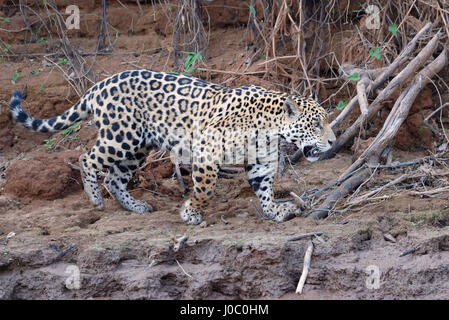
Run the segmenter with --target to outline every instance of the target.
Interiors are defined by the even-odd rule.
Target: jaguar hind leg
[[[125,160],[116,164],[109,169],[109,172],[105,179],[106,186],[109,191],[119,202],[125,209],[141,214],[147,213],[153,211],[153,209],[150,205],[143,201],[137,200],[127,191],[127,185],[137,168],[139,161],[137,160]]]
[[[88,196],[88,197],[91,202],[96,208],[100,210],[104,209],[104,205],[100,190],[98,185],[97,176],[98,167],[95,161],[95,149],[93,149],[88,152],[80,156],[79,161],[81,170],[81,174],[84,190]]]

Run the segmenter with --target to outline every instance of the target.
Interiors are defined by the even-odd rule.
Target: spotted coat
[[[272,91],[252,85],[235,88],[228,88],[186,75],[148,70],[129,70],[110,76],[91,87],[76,104],[61,115],[48,119],[38,119],[27,114],[21,107],[22,93],[16,90],[10,101],[10,109],[13,116],[23,126],[39,132],[51,132],[62,130],[92,114],[94,122],[98,129],[98,137],[93,148],[80,157],[81,173],[84,189],[92,203],[101,210],[104,206],[97,181],[97,172],[107,171],[105,183],[109,191],[126,209],[139,213],[153,211],[148,203],[134,199],[125,188],[151,147],[170,151],[174,158],[180,161],[190,161],[192,166],[193,196],[185,202],[180,217],[189,224],[199,224],[202,220],[201,213],[213,193],[219,167],[227,158],[227,151],[232,150],[231,155],[237,154],[245,164],[249,183],[258,197],[265,215],[276,221],[284,221],[294,216],[296,209],[292,204],[274,202],[272,187],[278,161],[266,160],[276,151],[277,139],[272,144],[275,148],[253,158],[244,150],[255,136],[257,148],[259,138],[280,137],[302,148],[305,157],[311,161],[317,160],[320,153],[329,149],[335,137],[328,123],[326,112],[314,99]]]

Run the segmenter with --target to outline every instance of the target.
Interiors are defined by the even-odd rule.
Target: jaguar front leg
[[[276,163],[270,163],[265,164],[253,164],[249,165],[245,168],[247,172],[248,181],[259,200],[264,213],[267,218],[273,220],[280,222],[286,221],[294,217],[298,209],[292,202],[276,203],[274,201],[273,190],[272,185],[273,187],[274,176],[277,168]]]

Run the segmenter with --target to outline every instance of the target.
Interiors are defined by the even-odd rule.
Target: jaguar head
[[[280,134],[290,143],[293,143],[302,150],[304,156],[307,160],[312,162],[318,160],[321,154],[329,150],[336,139],[335,135],[328,122],[328,116],[326,112],[314,98],[306,98],[298,96],[290,96],[284,100],[284,114],[286,124]]]

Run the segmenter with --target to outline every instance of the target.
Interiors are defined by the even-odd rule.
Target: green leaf
[[[8,17],[4,18],[2,17],[0,17],[0,21],[6,22],[10,22],[12,20]]]
[[[254,6],[251,5],[245,2],[245,3],[248,7],[251,13],[252,14],[254,15],[252,16],[256,16],[256,8],[255,10]]]
[[[369,51],[370,56],[371,56],[377,59],[378,61],[381,57],[380,53],[380,49],[376,47],[376,48],[373,49]]]
[[[184,67],[185,67],[185,72],[188,73],[194,72],[197,69],[191,67],[195,62],[195,61],[199,59],[202,60],[202,56],[201,51],[199,52],[191,52],[187,55]]]
[[[16,71],[15,71],[12,78],[12,82],[14,85],[19,77],[19,73]]]
[[[397,37],[397,25],[393,23],[394,24],[391,24],[388,28],[389,31],[396,37]]]
[[[340,100],[337,105],[336,107],[338,111],[339,109],[340,111],[345,108],[345,107],[349,104],[345,102]]]
[[[359,79],[359,73],[356,72],[347,77],[348,80],[353,81],[358,81]]]

